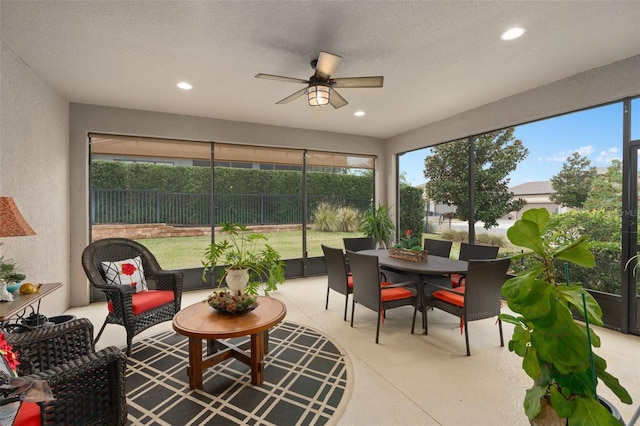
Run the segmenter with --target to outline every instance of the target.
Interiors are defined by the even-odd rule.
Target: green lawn
[[[203,255],[210,243],[210,236],[198,236],[194,237],[185,237],[142,239],[138,241],[147,247],[156,257],[163,269],[181,269],[201,267]],[[268,240],[267,242],[279,251],[283,259],[302,258],[302,231],[278,231],[276,232],[264,233]],[[347,237],[357,237],[363,235],[359,233],[339,232],[320,232],[309,230],[307,234],[307,243],[308,257],[322,256],[321,244],[336,247],[344,247],[342,238]]]
[[[138,241],[150,249],[164,269],[184,269],[201,267],[203,254],[210,243],[210,236],[197,236],[195,237],[185,237],[142,239]],[[263,233],[268,238],[267,242],[279,251],[283,259],[302,258],[302,231],[275,231]],[[307,235],[307,243],[308,257],[314,257],[323,256],[321,245],[344,248],[343,237],[360,237],[362,233],[336,232],[322,232],[308,230]],[[451,252],[451,258],[458,258],[460,243],[454,241]],[[440,239],[436,234],[423,234],[424,237]]]

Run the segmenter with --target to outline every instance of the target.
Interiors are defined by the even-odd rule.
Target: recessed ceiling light
[[[192,85],[186,82],[181,82],[177,84],[177,87],[184,90],[190,90],[194,87]]]
[[[500,38],[503,40],[512,40],[518,38],[524,34],[526,29],[518,27],[515,27],[508,30],[502,34]]]
[[[354,114],[355,116],[360,117],[365,115],[365,112],[363,111],[356,111]]]

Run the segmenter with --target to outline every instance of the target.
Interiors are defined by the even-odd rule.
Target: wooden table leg
[[[202,375],[203,371],[202,358],[202,338],[189,337],[189,364],[187,371],[189,379],[189,385],[191,389],[202,389]]]
[[[251,384],[258,386],[262,384],[264,380],[264,364],[265,342],[265,332],[259,332],[251,335],[251,359],[250,363],[251,371]]]

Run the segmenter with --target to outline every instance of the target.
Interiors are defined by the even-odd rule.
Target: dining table
[[[374,249],[358,251],[359,254],[377,256],[379,265],[381,269],[403,275],[417,282],[418,309],[422,312],[422,303],[424,303],[425,291],[425,285],[431,281],[436,284],[440,284],[446,280],[446,275],[451,274],[466,274],[468,266],[468,262],[466,261],[431,255],[428,255],[426,262],[418,262],[390,257],[388,249]],[[423,328],[424,326],[424,317],[423,319]]]

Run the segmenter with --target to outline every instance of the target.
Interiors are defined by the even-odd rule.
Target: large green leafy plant
[[[383,246],[387,248],[392,237],[395,226],[390,216],[390,212],[389,207],[380,204],[377,208],[371,207],[364,215],[360,223],[360,230],[368,237],[372,237],[377,246]]]
[[[508,348],[523,358],[522,367],[535,383],[526,392],[524,407],[526,415],[538,425],[540,419],[554,413],[559,417],[568,419],[570,425],[602,425],[619,424],[607,408],[599,402],[596,391],[598,381],[602,381],[624,403],[632,403],[631,397],[617,379],[607,372],[605,360],[594,353],[592,347],[600,347],[600,339],[590,325],[602,325],[602,311],[596,300],[578,283],[556,282],[555,264],[557,260],[586,267],[593,267],[595,263],[588,234],[564,245],[552,245],[548,237],[553,231],[558,218],[552,218],[546,208],[528,210],[506,233],[513,244],[529,250],[524,256],[535,256],[537,260],[532,266],[505,282],[502,291],[510,309],[518,315],[501,314],[500,319],[516,326]],[[580,315],[583,320],[574,320],[574,313]]]
[[[226,269],[219,276],[219,287],[223,283],[229,269],[246,269],[249,275],[249,281],[245,291],[250,294],[256,295],[261,285],[265,295],[272,291],[277,290],[277,285],[283,283],[285,279],[284,272],[285,265],[277,251],[271,245],[264,243],[267,239],[264,234],[250,231],[246,226],[236,223],[223,223],[221,231],[226,237],[222,241],[212,243],[205,252],[205,258],[202,263],[204,268],[203,275],[203,280],[207,280],[207,274],[218,265],[226,265]]]

